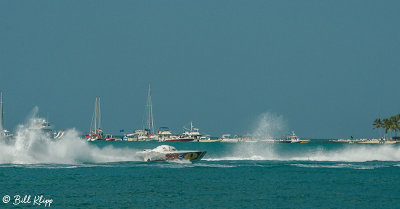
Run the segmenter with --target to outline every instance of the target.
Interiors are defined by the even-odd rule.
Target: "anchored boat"
[[[236,135],[232,137],[231,134],[224,134],[220,137],[222,138],[218,138],[222,141],[220,142],[227,142],[234,143],[242,141],[242,138]]]
[[[188,129],[184,128],[184,132],[183,134],[178,136],[172,135],[168,138],[164,138],[163,141],[172,142],[189,142],[193,141],[206,140],[210,138],[207,136],[203,136],[200,134],[199,129],[194,127],[192,121],[190,124],[190,129]]]
[[[102,128],[101,130],[101,114],[100,97],[96,97],[94,108],[94,110],[92,118],[90,130],[89,134],[85,135],[85,136],[88,142],[89,141],[104,140]]]
[[[202,159],[206,153],[206,151],[194,150],[178,150],[174,147],[167,145],[161,145],[153,149],[145,149],[141,154],[143,155],[144,161],[160,161],[181,160],[188,160],[192,162],[198,161]]]
[[[292,131],[292,135],[286,137],[286,139],[283,139],[278,142],[285,143],[307,143],[311,140],[307,140],[301,139],[296,135],[294,131]]]

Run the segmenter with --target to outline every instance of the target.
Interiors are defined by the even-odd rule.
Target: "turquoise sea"
[[[17,143],[10,145],[0,143],[0,194],[3,200],[0,204],[0,208],[45,208],[44,202],[40,205],[33,205],[33,197],[43,195],[43,199],[52,200],[51,204],[46,206],[52,208],[400,208],[400,145],[372,145],[324,143],[319,140],[304,144],[232,143],[206,143],[184,142],[168,143],[178,149],[198,149],[207,151],[204,159],[197,163],[179,162],[144,162],[135,154],[141,150],[158,146],[166,143],[152,142],[100,142],[88,143],[71,135],[58,142],[54,142],[43,139],[17,137]],[[30,202],[13,205],[18,194],[22,198],[26,195],[31,195]]]

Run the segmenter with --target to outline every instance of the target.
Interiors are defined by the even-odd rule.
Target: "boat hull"
[[[223,140],[221,139],[214,139],[216,140],[212,139],[207,139],[203,140],[198,140],[198,142],[207,143],[220,142]]]
[[[189,138],[179,138],[175,139],[167,139],[163,141],[165,142],[190,142],[194,140],[195,139]]]
[[[161,153],[155,152],[150,152],[146,153],[145,152],[144,161],[165,161],[184,160],[188,160],[192,162],[194,162],[198,161],[202,159],[206,153],[206,151],[176,151],[174,152],[165,152]]]

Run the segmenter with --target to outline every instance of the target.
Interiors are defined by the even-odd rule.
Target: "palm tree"
[[[381,138],[381,129],[383,124],[381,119],[379,118],[375,119],[375,120],[373,124],[373,129],[379,128],[379,138]]]
[[[383,127],[385,130],[385,138],[387,138],[387,134],[390,126],[390,120],[387,118],[383,119],[382,129]]]
[[[393,117],[388,118],[387,121],[388,125],[387,123],[388,132],[389,131],[392,139],[393,136],[392,134],[394,130],[395,132],[397,128],[397,122],[394,120],[396,120],[395,117],[391,116]]]
[[[400,131],[400,114],[396,114],[398,115],[393,116],[394,130],[396,134],[397,137],[397,132]]]

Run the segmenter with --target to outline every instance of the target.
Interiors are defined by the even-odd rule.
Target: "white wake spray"
[[[78,133],[75,129],[67,130],[63,137],[59,139],[54,139],[47,134],[33,127],[33,118],[25,125],[21,125],[18,127],[14,138],[8,139],[4,138],[0,138],[0,164],[44,164],[48,163],[53,164],[68,164],[91,163],[117,162],[126,161],[140,161],[141,159],[136,154],[138,150],[136,150],[129,148],[116,148],[109,146],[102,148],[95,146],[80,138]]]
[[[349,145],[344,148],[337,150],[328,150],[319,149],[296,156],[292,156],[289,160],[299,160],[322,161],[331,161],[354,162],[381,161],[400,161],[400,147],[397,145],[375,145],[370,146],[366,145]]]
[[[258,142],[256,143],[240,143],[235,145],[232,150],[223,156],[220,156],[212,158],[205,158],[204,160],[212,161],[229,160],[249,160],[272,161],[305,161],[328,162],[356,162],[379,161],[400,161],[400,146],[396,145],[366,145],[350,144],[340,148],[329,150],[325,149],[323,145],[315,147],[310,147],[302,150],[300,146],[307,146],[309,145],[295,144],[278,144]],[[298,146],[299,149],[288,149],[290,146]]]

